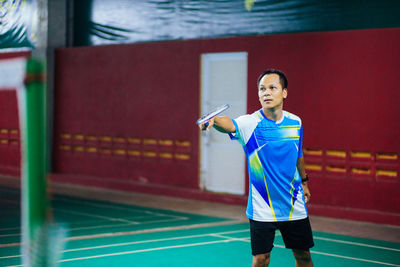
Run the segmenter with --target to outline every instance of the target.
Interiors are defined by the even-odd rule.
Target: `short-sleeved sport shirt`
[[[246,214],[250,219],[258,221],[288,221],[306,218],[308,215],[305,203],[301,183],[301,178],[297,169],[297,159],[302,156],[302,132],[303,132],[301,119],[297,116],[288,112],[284,111],[281,121],[274,121],[267,118],[264,114],[261,109],[249,115],[240,116],[232,121],[236,128],[236,133],[230,135],[231,139],[239,141],[243,147],[247,158],[249,175],[249,196]]]

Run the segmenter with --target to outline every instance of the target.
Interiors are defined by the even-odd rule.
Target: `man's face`
[[[263,108],[270,109],[282,108],[283,104],[283,100],[287,97],[287,90],[282,88],[278,74],[268,74],[263,76],[259,83],[258,90],[259,100]]]

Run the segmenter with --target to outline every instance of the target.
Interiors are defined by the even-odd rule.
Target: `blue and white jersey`
[[[297,116],[288,112],[284,111],[281,121],[274,121],[267,118],[260,109],[252,114],[241,116],[233,120],[236,128],[236,133],[230,135],[231,139],[239,141],[242,145],[247,158],[249,174],[249,193],[248,204],[246,213],[249,218],[258,221],[287,221],[303,219],[308,216],[301,184],[301,178],[297,169],[297,159],[302,156],[302,132],[303,132],[301,119]]]

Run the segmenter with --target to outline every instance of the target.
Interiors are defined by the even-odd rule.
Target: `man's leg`
[[[250,220],[250,227],[251,245],[253,260],[252,267],[268,267],[270,260],[270,253],[273,247],[273,243],[275,235],[276,223],[272,222],[261,222]]]
[[[253,260],[252,267],[267,267],[269,266],[270,258],[270,253],[266,253],[264,254],[258,254],[253,256]]]
[[[305,251],[303,250],[299,250],[293,249],[293,254],[296,260],[296,267],[313,267],[313,263],[311,257],[310,251],[309,250]]]
[[[287,248],[292,249],[294,256],[296,260],[296,267],[312,267],[313,265],[309,249],[314,246],[312,232],[308,216],[307,218],[299,220],[285,222],[279,223],[279,227],[282,237]]]

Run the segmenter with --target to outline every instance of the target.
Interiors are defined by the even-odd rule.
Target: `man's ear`
[[[284,88],[283,91],[283,98],[286,99],[288,94],[287,88]]]

